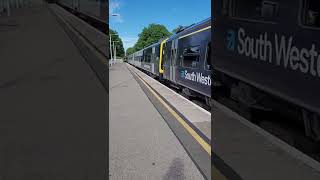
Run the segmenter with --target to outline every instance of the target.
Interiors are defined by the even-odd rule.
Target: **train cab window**
[[[278,0],[223,0],[223,4],[222,13],[227,16],[245,19],[247,19],[265,21],[275,21],[278,16]]]
[[[198,46],[194,47],[192,47],[184,49],[183,53],[183,57],[182,61],[183,67],[197,68],[199,67],[199,63],[200,47]]]
[[[212,65],[211,64],[211,43],[209,43],[207,47],[206,59],[205,66],[206,71],[207,70],[211,70]]]
[[[320,1],[318,0],[305,0],[304,5],[304,10],[302,16],[304,26],[305,25],[315,27],[320,27]]]

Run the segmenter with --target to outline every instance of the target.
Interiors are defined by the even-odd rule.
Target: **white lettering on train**
[[[181,76],[182,74],[182,78],[192,81],[197,82],[204,85],[211,86],[211,80],[210,75],[206,76],[205,77],[202,73],[198,72],[191,72],[191,73],[186,70],[184,70],[183,72],[182,70]]]
[[[236,50],[238,54],[244,55],[253,59],[259,60],[263,61],[267,63],[272,63],[278,66],[282,66],[286,69],[290,69],[295,71],[299,71],[303,73],[307,73],[311,75],[320,77],[320,54],[316,50],[316,46],[313,42],[310,48],[299,48],[294,44],[295,42],[293,36],[286,37],[286,36],[275,33],[273,41],[269,34],[265,32],[255,37],[251,37],[247,35],[244,29],[240,28],[238,31],[237,41],[237,48]]]

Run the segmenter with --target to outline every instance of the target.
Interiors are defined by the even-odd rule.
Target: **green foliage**
[[[130,47],[126,50],[126,54],[129,55],[135,52],[135,51],[134,47]]]
[[[109,34],[113,34],[111,36],[111,41],[117,41],[115,42],[114,42],[116,49],[116,56],[119,57],[124,57],[124,50],[123,43],[121,39],[115,30],[109,29]],[[113,47],[113,44],[112,45]],[[112,51],[113,53],[113,50]]]
[[[138,40],[134,47],[137,51],[142,49],[152,44],[157,42],[162,38],[170,36],[171,34],[166,28],[164,25],[156,24],[151,24],[147,27],[145,27],[139,35],[139,39]]]
[[[129,48],[127,50],[127,55],[140,50],[148,46],[157,42],[162,38],[170,36],[171,34],[164,25],[156,24],[151,24],[147,27],[144,27],[144,28],[140,34],[139,35],[138,34],[139,38],[137,42],[134,46],[135,47]]]

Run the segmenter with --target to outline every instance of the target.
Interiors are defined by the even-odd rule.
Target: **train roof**
[[[188,26],[184,29],[182,29],[184,30],[179,32],[182,32],[187,31],[193,29],[194,29],[200,26],[207,25],[211,25],[211,17],[208,18],[197,23],[192,24],[189,26]]]
[[[133,53],[134,54],[154,46],[158,45],[164,40],[168,38],[170,40],[171,39],[173,39],[182,36],[191,32],[208,26],[211,25],[211,17],[208,18],[197,23],[191,24],[191,25],[186,27],[177,33],[170,36],[169,38],[167,37],[162,38],[157,42],[146,47],[140,50]]]
[[[150,45],[142,49],[144,50],[155,46],[160,44],[160,42],[156,42],[156,43]]]
[[[186,27],[182,30],[175,34],[171,36],[170,36],[169,40],[172,39],[182,36],[196,30],[201,29],[203,28],[211,25],[211,17],[208,18],[197,23],[191,24],[191,25]]]

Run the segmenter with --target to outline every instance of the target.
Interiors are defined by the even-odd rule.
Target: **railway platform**
[[[126,63],[118,62],[109,67],[110,117],[109,130],[109,171],[111,179],[211,179],[210,136],[210,114],[201,108],[191,102],[187,102],[184,98],[132,66]],[[196,116],[200,117],[196,122]]]
[[[0,179],[105,179],[105,172],[107,160],[106,149],[107,138],[105,132],[108,106],[107,91],[88,62],[97,58],[86,43],[81,43],[80,37],[75,34],[67,33],[65,28],[50,9],[50,5],[44,3],[40,0],[30,0],[29,6],[12,9],[9,16],[0,16],[0,23],[0,143]],[[91,57],[84,55],[81,50]]]
[[[236,173],[238,177],[237,179],[252,180],[271,180],[269,179],[280,180],[286,179],[295,180],[305,179],[312,180],[320,179],[320,164],[316,161],[307,156],[259,127],[251,123],[234,112],[217,102],[214,102],[214,106],[212,110],[212,114],[214,118],[212,138],[215,155],[220,158],[220,163],[213,158],[213,164],[219,167],[219,164],[224,163]]]

